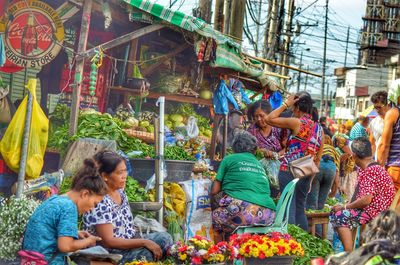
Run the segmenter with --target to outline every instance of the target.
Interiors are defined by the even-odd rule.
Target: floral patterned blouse
[[[137,237],[138,233],[136,228],[133,223],[133,218],[127,196],[122,189],[119,191],[121,195],[122,201],[121,206],[114,202],[108,194],[104,196],[103,200],[91,211],[85,214],[83,218],[84,229],[90,232],[91,234],[96,235],[96,231],[95,226],[101,224],[113,224],[113,229],[114,237],[122,238],[127,239],[132,239]]]
[[[259,148],[264,148],[271,151],[277,152],[281,151],[284,147],[283,145],[283,141],[288,137],[288,131],[285,129],[278,128],[274,127],[271,128],[271,133],[267,136],[263,135],[263,134],[260,128],[255,124],[249,127],[248,132],[254,136],[255,136],[257,140],[257,144]]]
[[[365,170],[359,169],[358,175],[359,174],[357,183],[358,187],[358,191],[356,195],[356,199],[360,198],[367,195],[373,195],[373,198],[371,202],[364,210],[372,219],[383,211],[389,208],[394,198],[395,194],[395,190],[393,182],[391,178],[387,172],[384,168],[378,165],[368,166]]]
[[[304,114],[300,119],[301,124],[300,129],[297,135],[291,134],[288,140],[286,152],[284,156],[281,160],[281,171],[288,171],[288,165],[290,162],[308,155],[316,156],[321,146],[322,140],[322,135],[323,130],[321,126],[317,123],[312,120],[310,115]]]

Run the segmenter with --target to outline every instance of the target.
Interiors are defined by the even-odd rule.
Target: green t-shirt
[[[269,182],[264,169],[260,163],[252,153],[237,153],[225,157],[220,164],[217,175],[216,180],[221,182],[222,190],[231,197],[252,203],[264,207],[274,210],[277,209],[270,195],[270,189]]]

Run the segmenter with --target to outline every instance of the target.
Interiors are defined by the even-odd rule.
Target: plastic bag
[[[44,156],[48,139],[48,128],[49,122],[47,118],[36,99],[36,79],[29,79],[27,88],[33,96],[31,125],[29,137],[26,171],[26,179],[34,179],[40,176],[44,161]],[[27,109],[28,96],[26,96],[20,105],[10,123],[0,143],[0,151],[8,167],[18,173],[19,168],[22,144],[25,124],[25,120]]]
[[[208,178],[203,180],[190,180],[179,183],[183,186],[183,188],[186,194],[186,198],[188,203],[186,218],[186,230],[185,239],[190,238],[196,235],[200,235],[208,238],[213,240],[213,235],[211,214],[211,204],[209,195],[211,188],[212,182]]]
[[[199,129],[197,123],[196,118],[192,116],[190,116],[188,120],[187,127],[187,134],[189,137],[190,138],[196,138],[199,134]]]
[[[165,232],[167,231],[159,222],[154,219],[148,218],[138,215],[136,215],[133,221],[134,225],[138,227],[141,237],[143,237],[143,234],[149,234],[155,232]]]
[[[270,182],[270,185],[275,188],[279,190],[279,180],[278,176],[281,164],[279,160],[271,159],[266,159],[264,158],[260,160],[260,162],[263,166],[266,172],[266,174]]]

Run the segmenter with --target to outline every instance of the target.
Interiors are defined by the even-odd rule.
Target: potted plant
[[[272,233],[259,235],[255,234],[253,235],[249,234],[233,235],[230,240],[230,244],[238,249],[238,259],[245,259],[247,265],[289,265],[293,263],[295,256],[304,256],[304,250],[300,243],[299,243],[288,234],[283,234],[276,232]]]

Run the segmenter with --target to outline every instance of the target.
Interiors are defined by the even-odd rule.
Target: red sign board
[[[64,38],[64,32],[63,23],[58,14],[52,7],[41,1],[32,0],[30,1],[19,1],[9,6],[7,14],[3,15],[0,20],[0,31],[4,29],[5,35],[5,46],[7,59],[12,63],[22,67],[29,67],[33,68],[40,67],[52,61],[60,51],[62,42]]]

